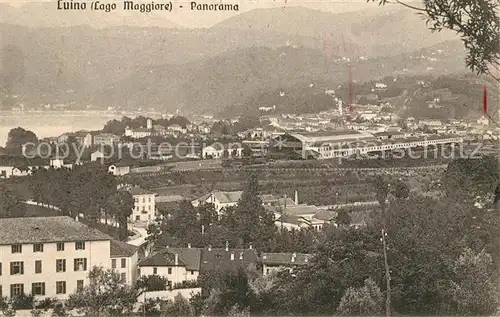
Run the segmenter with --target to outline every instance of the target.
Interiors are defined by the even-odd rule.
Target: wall
[[[11,253],[11,245],[0,246],[0,261],[2,264],[2,274],[0,277],[0,285],[2,285],[3,296],[10,296],[10,284],[24,284],[24,293],[31,293],[32,283],[41,282],[45,283],[45,295],[38,298],[51,297],[56,297],[60,299],[65,299],[76,290],[77,284],[77,280],[86,280],[89,270],[94,266],[102,266],[106,268],[110,268],[110,241],[85,242],[85,250],[75,250],[75,242],[65,242],[65,251],[57,251],[56,243],[45,243],[43,247],[43,252],[33,252],[33,244],[23,244],[22,249],[22,253]],[[24,263],[24,274],[16,275],[10,275],[10,262],[21,261]],[[87,271],[74,271],[74,258],[87,258]],[[66,272],[56,272],[56,259],[66,259]],[[66,294],[56,294],[56,281],[66,281]],[[42,260],[42,273],[35,273],[35,260]]]
[[[133,196],[135,200],[133,212],[131,216],[131,220],[134,221],[140,220],[141,221],[154,221],[156,212],[155,199],[155,194],[145,194],[143,195],[135,195]],[[141,212],[145,209],[146,213]],[[139,217],[139,219],[136,218]]]
[[[128,285],[132,285],[136,282],[137,268],[138,256],[138,252],[135,253],[135,254],[130,257],[119,257],[110,259],[110,267],[112,267],[112,260],[115,259],[116,261],[116,267],[114,268],[118,274],[126,273],[126,281]],[[125,268],[121,268],[121,260],[125,258]]]
[[[175,267],[175,266],[168,267],[164,266],[165,267],[157,267],[157,275],[162,276],[166,278],[173,283],[172,285],[188,280],[196,280],[198,275],[196,271],[192,276],[188,270],[187,272],[184,266],[179,266]],[[154,267],[148,267],[140,267],[140,275],[143,276],[153,275]],[[172,269],[171,274],[168,274],[168,268]]]
[[[143,303],[145,297],[147,299],[150,298],[161,298],[173,300],[178,294],[180,294],[187,299],[189,299],[195,294],[201,293],[201,288],[189,288],[185,289],[178,289],[170,291],[163,291],[147,292],[144,296],[140,296],[139,301]]]

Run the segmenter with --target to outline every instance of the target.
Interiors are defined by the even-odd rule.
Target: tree
[[[383,308],[383,296],[379,288],[373,280],[370,278],[365,280],[365,285],[360,288],[356,288],[350,287],[343,296],[337,310],[340,315],[346,316],[350,316],[354,315],[359,316],[372,316],[380,314]]]
[[[180,293],[175,296],[173,303],[171,303],[167,304],[165,309],[162,313],[162,316],[168,316],[183,317],[192,316],[193,314],[192,308],[189,301],[185,298],[184,298]]]
[[[248,276],[243,268],[239,268],[235,271],[215,271],[204,277],[206,282],[201,281],[202,287],[209,291],[210,295],[206,300],[203,314],[216,315],[227,315],[232,308],[236,306],[242,309],[249,307],[251,307],[255,299],[255,295],[249,283]]]
[[[120,231],[120,240],[125,240],[128,236],[128,232],[127,223],[129,218],[132,214],[132,211],[134,207],[134,199],[130,192],[122,190],[118,190],[117,192],[108,198],[107,204],[107,208],[104,209],[109,211],[109,212],[117,221],[119,225]]]
[[[447,0],[429,0],[423,1],[423,7],[418,7],[407,4],[399,0],[394,0],[395,2],[412,9],[416,11],[421,15],[427,18],[427,23],[432,31],[438,31],[444,29],[448,29],[456,32],[461,38],[467,52],[466,65],[473,71],[479,74],[487,74],[498,80],[500,79],[497,74],[500,66],[500,51],[499,47],[500,39],[499,35],[498,0],[467,1]],[[368,0],[368,2],[373,1],[378,1],[380,6],[390,2],[387,0]]]
[[[492,278],[494,271],[494,265],[491,256],[483,251],[477,253],[466,247],[460,256],[453,265],[453,271],[455,275],[452,285],[452,291],[453,299],[458,309],[457,313],[463,315],[489,315],[494,314],[499,304],[498,295],[498,290]]]
[[[18,196],[4,185],[0,185],[0,218],[17,217],[23,217],[26,211],[26,207]]]
[[[32,131],[26,130],[20,127],[9,130],[7,141],[5,148],[8,152],[14,155],[23,155],[23,146],[27,146],[28,144],[32,143],[36,145],[38,143],[38,139],[36,135]],[[27,150],[31,149],[28,146],[26,149]]]
[[[258,249],[265,249],[269,246],[269,242],[275,235],[276,231],[276,227],[274,223],[274,215],[263,207],[261,198],[257,175],[252,173],[249,176],[244,186],[242,195],[232,215],[235,225],[232,229],[238,236],[240,241],[239,245],[245,247],[252,243]]]
[[[345,226],[349,226],[351,222],[351,218],[349,212],[345,210],[339,210],[336,219],[336,223],[339,225]]]
[[[244,157],[250,157],[252,154],[252,150],[246,145],[243,146],[242,155]]]
[[[167,288],[168,283],[168,279],[162,276],[156,275],[151,275],[147,276],[141,276],[137,281],[135,285],[135,287],[138,291],[143,292],[159,291],[166,290]]]
[[[450,284],[454,279],[453,264],[467,246],[477,253],[484,249],[491,254],[494,259],[498,259],[499,223],[498,211],[489,208],[479,209],[469,204],[447,198],[437,200],[430,198],[416,196],[404,201],[398,200],[388,206],[385,213],[380,215],[381,219],[373,225],[373,231],[378,231],[385,226],[387,230],[387,253],[390,260],[392,295],[392,304],[394,309],[401,314],[435,315],[448,314],[453,311],[454,302],[452,296]],[[494,275],[489,275],[492,280]]]
[[[113,270],[94,266],[88,274],[89,283],[75,293],[70,295],[67,304],[68,310],[78,309],[80,312],[90,316],[103,316],[110,314],[117,316],[131,311],[137,300],[137,291],[124,283],[121,279],[120,275]]]
[[[484,157],[479,159],[464,159],[462,158],[452,161],[448,166],[443,177],[442,183],[448,197],[466,203],[474,203],[478,200],[493,200],[497,201],[500,197],[495,197],[495,194],[499,178],[496,163],[495,157]]]
[[[406,199],[409,197],[410,189],[407,184],[406,184],[400,180],[394,182],[391,193],[398,199]]]

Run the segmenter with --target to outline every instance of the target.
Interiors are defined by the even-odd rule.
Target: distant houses
[[[57,169],[62,168],[73,168],[73,163],[66,162],[62,159],[56,157],[48,159],[37,158],[33,159],[28,159],[23,157],[7,156],[0,156],[0,179],[6,179],[11,177],[22,176],[26,176],[31,174],[33,170],[41,168],[50,169],[48,168],[53,168]]]

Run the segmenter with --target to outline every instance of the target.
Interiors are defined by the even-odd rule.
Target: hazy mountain
[[[246,30],[250,29],[265,31],[272,30],[287,34],[314,37],[322,42],[326,50],[344,52],[345,56],[368,55],[395,55],[405,52],[409,52],[445,41],[458,39],[457,35],[450,31],[445,31],[432,33],[427,27],[424,20],[414,11],[398,6],[392,6],[381,7],[376,6],[372,9],[336,14],[299,7],[290,7],[279,9],[258,9],[228,19],[218,24],[213,28],[224,29]]]
[[[23,53],[25,70],[24,82],[13,89],[13,93],[27,96],[30,102],[50,103],[74,101],[78,103],[88,99],[90,93],[107,86],[116,81],[127,78],[143,68],[153,66],[184,63],[215,55],[225,51],[256,46],[280,47],[291,41],[305,43],[309,45],[314,44],[314,40],[303,37],[295,37],[283,34],[269,32],[265,34],[253,30],[237,32],[230,30],[213,31],[204,29],[182,30],[155,28],[118,27],[103,29],[93,29],[87,26],[79,26],[64,28],[30,28],[19,26],[2,24],[0,28],[0,41],[3,47],[12,46]],[[4,70],[10,61],[2,59],[0,74],[5,75]],[[74,91],[66,95],[65,91]],[[0,50],[0,57],[5,54]]]
[[[92,26],[94,28],[102,28],[106,27],[126,25],[130,26],[145,27],[180,28],[180,26],[168,20],[168,16],[163,12],[142,13],[135,11],[125,11],[120,8],[113,12],[95,11],[89,11],[85,12],[69,10],[57,10],[58,1],[52,1],[50,2],[27,2],[20,7],[14,7],[4,3],[0,3],[0,23],[19,25],[30,27],[64,27],[84,25]],[[91,4],[87,2],[87,7]],[[121,3],[116,4],[121,6]]]
[[[83,26],[44,28],[32,28],[0,23],[0,40],[2,44],[0,72],[3,78],[21,78],[10,85],[8,93],[18,95],[18,99],[26,104],[55,103],[71,103],[82,106],[91,103],[97,106],[180,108],[214,111],[243,102],[257,92],[285,87],[291,83],[319,79],[334,83],[347,79],[347,68],[344,62],[335,62],[335,56],[348,56],[354,60],[359,56],[367,57],[353,67],[356,81],[403,72],[427,72],[427,67],[434,67],[433,72],[463,70],[463,55],[447,56],[438,63],[428,60],[411,59],[409,55],[397,55],[416,51],[455,37],[446,32],[431,34],[420,19],[411,11],[376,7],[367,11],[336,14],[302,8],[260,9],[238,15],[210,29],[179,29],[152,27],[126,27],[94,28]],[[0,4],[6,11],[0,14],[3,20],[13,19],[16,10],[29,10],[29,6],[18,9]],[[14,59],[23,66],[12,65],[5,52],[17,51],[21,57]],[[79,24],[80,18],[72,19],[58,12],[57,17],[71,19],[73,24]],[[55,3],[44,4],[37,3],[44,8]],[[10,73],[23,71],[22,76]]]
[[[111,103],[115,106],[124,106],[136,108],[156,107],[162,109],[181,109],[189,111],[212,113],[229,108],[233,109],[264,106],[272,106],[274,101],[269,99],[260,100],[258,96],[281,89],[286,90],[297,85],[307,86],[315,81],[325,82],[332,90],[338,85],[348,81],[348,63],[339,59],[327,59],[319,49],[285,47],[274,49],[260,47],[223,53],[214,57],[181,65],[168,65],[148,68],[136,73],[128,79],[114,83],[111,87],[100,91],[92,101],[96,105]],[[351,67],[354,81],[361,82],[372,80],[390,75],[447,74],[466,72],[463,61],[464,53],[460,42],[456,41],[442,44],[412,53],[393,57],[382,57],[371,59],[353,61]]]

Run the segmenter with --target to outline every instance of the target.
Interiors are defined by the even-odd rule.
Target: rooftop
[[[309,254],[299,253],[262,253],[262,263],[269,265],[304,265],[308,263],[313,256]]]
[[[227,251],[223,248],[218,249],[211,248],[210,251],[207,247],[201,250],[201,257],[200,270],[235,270],[241,267],[245,268],[252,264],[256,264],[258,259],[256,251],[252,249],[228,249]]]
[[[170,266],[175,266],[175,253],[171,253],[168,249],[163,249],[165,250],[158,251],[150,255],[146,258],[142,260],[138,263],[138,266],[151,266],[155,267]],[[184,262],[179,257],[178,262],[178,266],[186,266]]]
[[[115,240],[111,240],[110,247],[110,254],[112,258],[123,257],[129,257],[131,256],[138,251],[138,247],[136,246],[131,245],[124,242]]]
[[[40,243],[59,242],[90,241],[102,241],[111,240],[111,237],[95,229],[89,227],[67,216],[59,216],[55,217],[32,217],[10,218],[0,218],[0,245]]]
[[[132,187],[129,191],[131,195],[144,195],[151,194],[151,195],[154,193],[151,193],[146,190],[136,186],[137,187]]]

